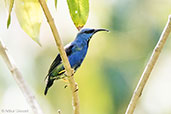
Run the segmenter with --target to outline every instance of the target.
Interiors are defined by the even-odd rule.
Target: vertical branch
[[[152,54],[146,66],[142,75],[134,92],[130,102],[127,109],[125,114],[133,114],[134,110],[136,106],[137,102],[141,95],[145,85],[151,73],[154,66],[157,61],[160,54],[163,48],[168,37],[170,32],[171,32],[171,14],[168,19],[168,21],[164,29],[156,46],[154,49]]]
[[[56,27],[54,21],[52,17],[45,1],[46,0],[39,0],[39,2],[43,10],[46,17],[47,21],[49,24],[54,37],[56,42],[56,44],[60,53],[62,60],[64,64],[65,70],[66,68],[66,73],[68,77],[69,83],[72,91],[73,101],[73,106],[74,114],[78,114],[80,113],[79,110],[79,100],[78,91],[75,91],[79,88],[78,87],[74,79],[73,74],[73,70],[72,70],[66,54],[66,53],[62,44],[62,42],[60,38]]]
[[[0,39],[0,54],[4,60],[13,76],[13,77],[17,83],[18,85],[25,97],[32,110],[34,114],[43,114],[43,113],[38,103],[35,98],[35,97],[30,90],[28,86],[23,78],[22,74],[20,72],[12,60],[12,58],[10,58],[10,56],[7,51],[7,50],[4,45],[2,41]]]

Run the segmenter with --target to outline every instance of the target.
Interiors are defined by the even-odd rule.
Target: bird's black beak
[[[94,33],[101,31],[104,31],[109,32],[109,30],[105,29],[95,29]]]
[[[100,31],[106,31],[106,32],[109,32],[109,30],[106,29],[94,29],[93,34],[88,40],[88,43],[94,34]],[[89,43],[88,44],[89,44]]]

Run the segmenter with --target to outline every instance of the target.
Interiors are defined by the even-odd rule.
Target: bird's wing
[[[70,44],[70,45],[65,47],[65,51],[68,57],[69,56],[70,56],[73,51],[72,50],[75,45],[74,44]]]
[[[50,74],[53,70],[55,68],[60,64],[61,64],[62,61],[60,55],[59,53],[51,65],[49,71]],[[66,47],[65,46],[65,51],[68,57],[69,56],[70,56],[72,52],[72,48],[75,46],[71,44],[69,45]]]
[[[51,65],[49,71],[49,73],[53,71],[53,69],[61,63],[61,58],[59,53]]]

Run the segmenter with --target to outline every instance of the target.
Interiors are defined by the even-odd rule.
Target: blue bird
[[[87,51],[89,46],[89,42],[93,35],[98,32],[101,31],[109,31],[105,29],[93,29],[85,28],[87,29],[82,29],[77,35],[74,41],[69,44],[65,46],[65,51],[67,55],[69,61],[72,69],[75,71],[79,68],[83,61],[87,53]],[[59,53],[51,65],[47,77],[46,75],[46,80],[47,82],[44,94],[46,95],[48,90],[53,84],[54,81],[60,79],[62,79],[66,77],[64,74],[65,73],[65,69],[61,59],[60,55]]]

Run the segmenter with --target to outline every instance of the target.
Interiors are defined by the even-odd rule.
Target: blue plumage
[[[72,68],[73,68],[76,72],[77,68],[79,68],[85,57],[88,49],[89,42],[91,38],[96,32],[101,31],[109,31],[105,29],[92,29],[86,28],[88,29],[82,29],[77,35],[75,40],[69,44],[65,46],[65,50]],[[55,79],[56,80],[61,79],[65,77],[65,75],[62,75],[65,73],[65,69],[62,63],[62,61],[59,53],[57,56],[50,67],[47,77],[47,83],[44,94],[46,95],[48,90],[52,85]]]

